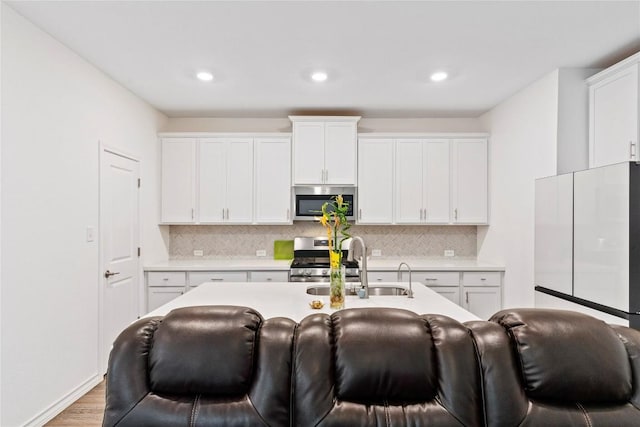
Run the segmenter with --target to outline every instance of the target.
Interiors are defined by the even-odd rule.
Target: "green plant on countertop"
[[[342,243],[352,236],[347,232],[351,226],[347,220],[347,215],[349,206],[348,202],[345,202],[342,195],[336,195],[334,200],[324,203],[322,207],[322,215],[319,219],[321,223],[326,229],[328,240],[330,264],[331,268],[330,275],[330,298],[331,308],[339,309],[344,307],[344,280],[341,269],[342,259]]]

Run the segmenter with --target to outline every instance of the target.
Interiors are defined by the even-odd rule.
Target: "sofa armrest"
[[[107,398],[103,426],[108,427],[114,426],[123,418],[149,393],[148,368],[148,358],[154,334],[163,317],[153,317],[139,320],[131,325],[121,333],[114,343],[110,356],[109,367],[106,378]]]

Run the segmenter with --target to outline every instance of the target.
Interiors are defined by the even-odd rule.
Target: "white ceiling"
[[[640,0],[634,1],[494,1],[254,1],[126,1],[112,2],[10,1],[11,7],[149,103],[172,117],[276,117],[304,113],[359,114],[369,117],[475,117],[552,70],[563,67],[604,67],[640,50]],[[327,69],[331,78],[323,84],[312,83],[307,75],[316,68]],[[429,81],[428,75],[439,68],[448,71],[452,78],[438,85]],[[193,77],[199,69],[211,69],[216,81],[204,84]]]

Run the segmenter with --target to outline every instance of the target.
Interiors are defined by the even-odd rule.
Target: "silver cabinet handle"
[[[634,160],[634,159],[636,155],[635,144],[633,141],[629,141],[630,149],[630,160]]]
[[[422,210],[424,210],[424,220],[426,223],[427,219],[427,212],[426,208]]]
[[[225,210],[226,209],[222,208],[222,220],[225,220]]]
[[[324,183],[325,182],[324,173],[324,169],[321,169],[321,183]]]
[[[358,215],[358,219],[362,219],[362,210],[360,207]]]
[[[266,281],[272,281],[272,279],[273,278],[270,277],[266,278]]]
[[[458,218],[458,211],[456,207],[454,210],[454,219],[457,220]]]
[[[467,305],[469,302],[468,292],[465,292],[465,299]]]
[[[325,183],[328,183],[328,171],[329,173],[328,169],[325,169]]]
[[[290,211],[289,207],[286,211],[286,219],[289,220],[290,220]]]
[[[193,207],[191,210],[191,219],[193,220],[195,217],[195,212],[193,211],[195,211]]]
[[[104,272],[104,277],[108,279],[109,278],[112,276],[120,274],[120,272],[111,272],[108,270],[106,270],[105,274]]]
[[[210,281],[223,281],[223,278],[210,278]]]

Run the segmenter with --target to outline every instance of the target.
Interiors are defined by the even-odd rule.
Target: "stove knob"
[[[305,269],[303,273],[305,276],[310,277],[311,275],[311,270],[309,269]]]
[[[322,269],[322,275],[325,276],[328,274],[328,270],[324,269],[323,271]]]

